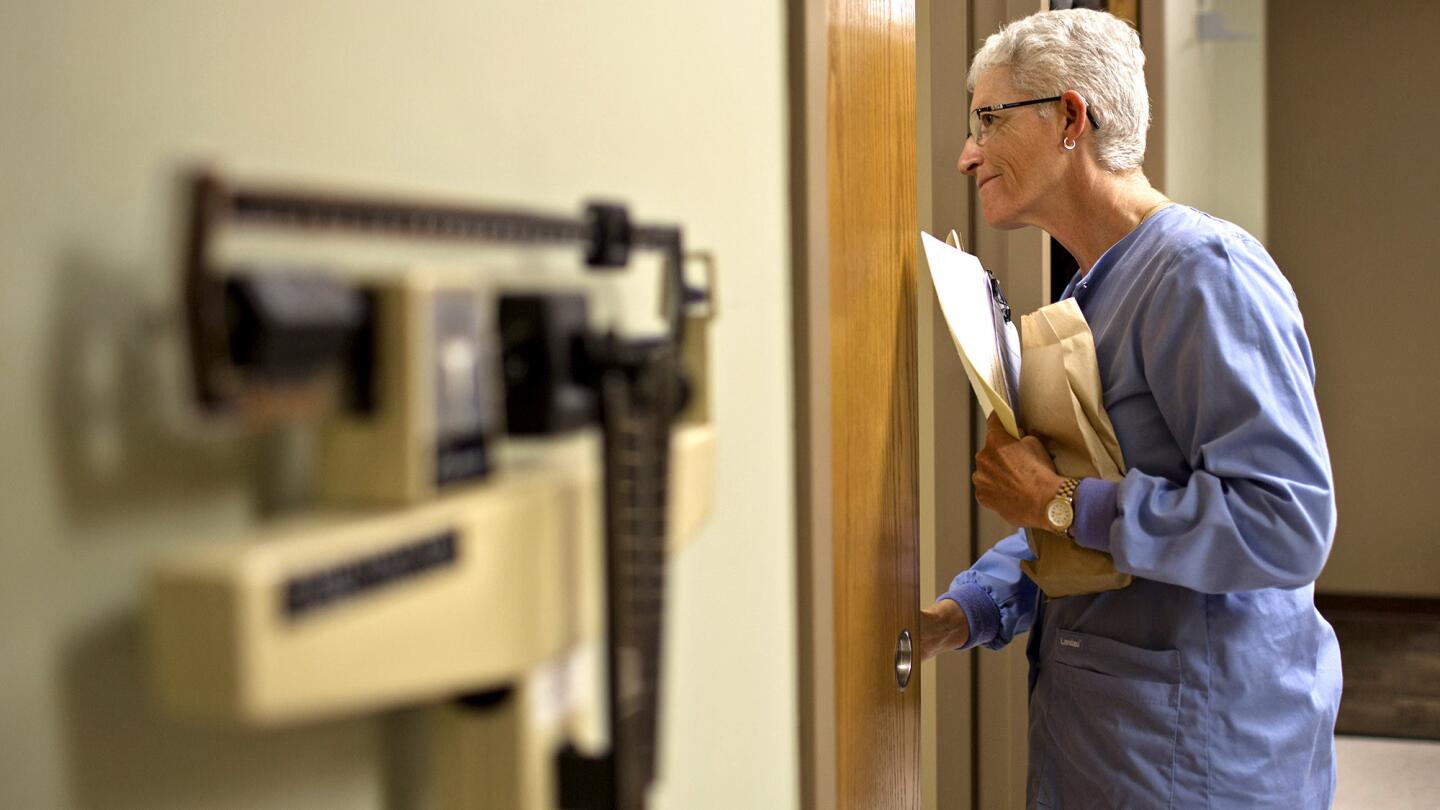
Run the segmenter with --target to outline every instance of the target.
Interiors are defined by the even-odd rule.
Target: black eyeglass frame
[[[975,118],[977,133],[981,125],[980,115],[986,113],[992,113],[1010,109],[1032,105],[1059,101],[1063,100],[1063,95],[998,104],[979,108],[972,111]],[[1100,124],[1094,115],[1091,107],[1087,104],[1086,115],[1093,129],[1100,130]],[[979,144],[978,134],[972,133],[970,137],[975,137],[977,144]]]

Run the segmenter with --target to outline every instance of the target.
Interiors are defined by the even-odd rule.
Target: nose
[[[963,174],[974,175],[983,161],[983,154],[973,138],[967,138],[957,163],[958,170]]]

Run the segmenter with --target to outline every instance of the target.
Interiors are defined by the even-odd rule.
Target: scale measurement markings
[[[457,538],[454,530],[350,561],[339,565],[293,577],[285,582],[283,590],[283,610],[291,621],[324,606],[357,597],[368,591],[408,579],[438,568],[454,565],[457,558]]]

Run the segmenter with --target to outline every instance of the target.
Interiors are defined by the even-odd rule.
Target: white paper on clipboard
[[[960,249],[958,239],[953,230],[950,235],[955,244],[947,244],[922,231],[922,242],[938,299],[953,341],[960,356],[968,378],[987,418],[993,412],[998,413],[1002,424],[1012,436],[1020,437],[1020,429],[1016,418],[1020,365],[1019,337],[1014,325],[1004,318],[993,295],[990,276],[975,256]]]

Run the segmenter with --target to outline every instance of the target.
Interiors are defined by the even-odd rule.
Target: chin
[[[1014,212],[1002,211],[994,212],[982,204],[982,215],[987,225],[995,229],[1007,231],[1025,227],[1027,223],[1020,221]]]
[[[1001,181],[995,180],[980,190],[979,199],[983,219],[990,227],[1006,231],[1018,229],[1026,225],[1021,216],[1022,207],[1014,204],[1014,200],[1001,189],[994,188]],[[991,193],[986,194],[987,188]]]

